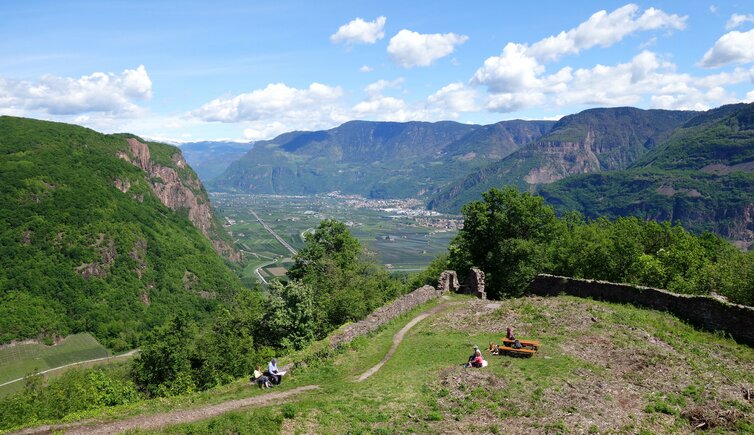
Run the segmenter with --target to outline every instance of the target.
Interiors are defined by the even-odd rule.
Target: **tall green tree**
[[[330,331],[346,322],[362,319],[372,310],[403,293],[405,289],[399,281],[392,279],[384,268],[376,265],[362,247],[358,240],[352,236],[344,223],[334,220],[323,220],[313,233],[306,235],[304,248],[294,257],[295,263],[287,275],[292,279],[297,280],[311,288],[315,305],[315,336],[320,339]]]
[[[493,189],[483,194],[483,201],[475,201],[463,207],[464,226],[451,244],[450,255],[450,263],[458,270],[463,272],[474,266],[481,268],[485,273],[488,293],[494,298],[507,294],[520,294],[531,279],[538,273],[548,268],[549,260],[548,250],[550,241],[557,238],[563,227],[558,221],[552,208],[546,205],[541,197],[519,192],[514,188],[508,187],[502,190]]]

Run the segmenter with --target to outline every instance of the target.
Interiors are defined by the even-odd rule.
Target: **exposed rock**
[[[123,152],[118,152],[118,157],[130,162],[145,171],[149,177],[150,186],[163,205],[173,210],[186,210],[190,221],[206,237],[211,241],[216,252],[233,261],[241,261],[241,255],[231,244],[214,236],[219,229],[213,229],[213,218],[210,204],[197,177],[190,173],[182,178],[175,168],[155,164],[152,160],[148,145],[134,138],[126,139],[133,157],[131,158]],[[183,169],[189,167],[182,155],[178,152],[172,156],[172,160],[178,169]],[[136,196],[136,201],[143,202],[143,196]]]
[[[76,270],[84,278],[88,278],[92,277],[103,278],[107,276],[112,265],[117,257],[117,253],[114,241],[113,239],[107,239],[105,233],[100,233],[97,239],[92,246],[96,248],[99,252],[101,260],[98,262],[85,263],[77,267]]]
[[[129,254],[129,256],[137,262],[137,268],[134,270],[140,280],[147,266],[146,261],[146,254],[147,244],[146,240],[142,239],[138,239],[135,243],[133,248]]]
[[[81,265],[76,268],[76,270],[83,278],[87,279],[91,277],[103,278],[107,276],[108,272],[106,268],[102,265],[96,262],[91,263],[86,263]]]
[[[24,231],[22,235],[21,242],[23,245],[27,245],[27,246],[31,244],[31,236],[32,232],[28,229]]]
[[[146,291],[144,291],[140,296],[140,300],[144,305],[149,306],[151,303],[148,292]]]
[[[194,289],[198,282],[198,277],[193,273],[189,271],[185,271],[184,275],[182,279],[184,289],[188,291],[192,291]]]
[[[130,181],[127,179],[116,178],[114,181],[114,184],[117,189],[124,193],[128,192],[131,186]]]

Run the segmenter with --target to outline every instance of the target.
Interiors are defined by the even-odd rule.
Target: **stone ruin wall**
[[[431,286],[425,285],[372,312],[367,318],[358,322],[347,325],[341,332],[333,336],[330,342],[331,346],[336,347],[341,344],[349,342],[359,336],[365,335],[377,329],[384,324],[397,317],[430,300],[438,297],[442,292]]]
[[[588,280],[542,274],[535,277],[527,289],[528,294],[547,296],[555,296],[563,294],[611,302],[628,303],[638,306],[669,312],[697,327],[712,331],[724,331],[738,341],[754,347],[754,307],[734,304],[708,296],[676,294],[665,290],[647,287],[594,280]]]
[[[484,291],[484,274],[478,269],[474,268],[470,274],[474,276],[473,280],[468,280],[465,286],[460,285],[456,271],[445,270],[438,280],[437,287],[426,285],[417,289],[374,311],[366,319],[345,326],[342,331],[333,336],[330,341],[331,346],[335,347],[351,341],[356,337],[368,334],[388,322],[422,304],[438,297],[446,292],[460,292],[474,294],[485,300],[487,295]]]

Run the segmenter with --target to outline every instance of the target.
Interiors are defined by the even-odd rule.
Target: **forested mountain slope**
[[[683,127],[676,130],[668,140],[646,155],[627,170],[567,178],[551,185],[540,187],[540,193],[560,210],[579,210],[588,217],[605,216],[611,218],[633,214],[647,219],[668,220],[695,231],[712,231],[737,242],[742,247],[749,247],[754,240],[754,104],[737,104],[710,110],[688,121]]]
[[[89,331],[111,348],[124,349],[135,345],[144,331],[162,322],[170,315],[183,312],[195,318],[205,317],[223,300],[241,288],[240,282],[216,250],[234,258],[238,256],[212,213],[204,188],[176,147],[155,143],[145,143],[131,135],[106,135],[78,126],[20,118],[0,117],[0,344],[15,339],[42,337]]]
[[[554,125],[549,133],[499,161],[482,168],[449,186],[429,201],[429,208],[441,210],[456,211],[467,202],[480,198],[482,192],[505,185],[514,185],[527,190],[531,186],[550,183],[571,175],[623,169],[630,165],[669,136],[671,132],[694,116],[697,112],[657,110],[645,110],[629,107],[592,109],[564,117]]]
[[[338,190],[346,193],[359,194],[372,198],[421,197],[435,191],[449,182],[481,166],[504,157],[525,144],[548,132],[553,123],[548,121],[506,121],[487,126],[470,125],[447,121],[434,123],[420,122],[395,123],[387,122],[351,121],[331,130],[310,132],[294,132],[283,134],[272,140],[256,142],[254,148],[210,184],[213,189],[254,193],[297,194],[314,194]]]

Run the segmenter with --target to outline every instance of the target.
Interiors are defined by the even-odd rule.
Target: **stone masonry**
[[[647,287],[593,280],[588,280],[541,274],[534,278],[527,289],[527,293],[544,296],[556,296],[562,293],[574,296],[585,297],[612,302],[625,303],[669,312],[695,326],[712,331],[725,331],[738,341],[754,346],[754,307],[734,304],[707,296],[676,294],[665,290]]]

